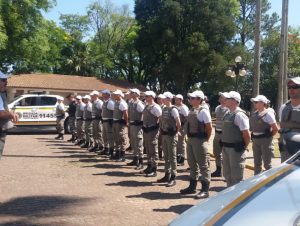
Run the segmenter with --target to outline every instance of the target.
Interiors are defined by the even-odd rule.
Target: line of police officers
[[[212,134],[213,129],[209,106],[205,101],[205,97],[203,91],[195,91],[188,94],[190,109],[183,103],[183,96],[179,94],[175,96],[169,92],[158,95],[163,103],[156,103],[156,94],[152,91],[143,92],[145,100],[141,100],[141,92],[137,89],[130,89],[126,96],[119,89],[112,93],[108,90],[102,90],[102,100],[99,99],[100,92],[94,91],[85,97],[68,95],[70,126],[72,136],[70,141],[90,151],[117,161],[125,161],[125,152],[130,144],[134,156],[132,161],[126,164],[134,167],[147,177],[153,177],[157,175],[157,162],[159,158],[159,146],[160,144],[164,155],[164,176],[156,181],[159,183],[166,183],[167,188],[176,185],[177,165],[182,165],[186,158],[190,169],[190,180],[187,188],[180,190],[180,194],[195,194],[198,181],[202,184],[200,191],[194,198],[208,198],[211,177],[219,177],[223,174],[228,187],[236,184],[243,180],[246,153],[251,139],[254,159],[255,174],[262,172],[262,162],[265,170],[270,169],[274,149],[273,138],[279,130],[276,122],[274,110],[268,106],[270,102],[265,96],[261,95],[251,99],[255,107],[255,111],[249,118],[244,110],[239,107],[241,100],[240,94],[234,91],[219,93],[219,100],[220,104],[215,110],[216,117],[215,134],[213,141],[213,152],[215,156],[216,172],[210,173],[210,169],[208,149],[208,142]],[[290,99],[287,103],[282,106],[279,115],[281,126],[279,144],[282,161],[286,160],[300,149],[300,76],[287,81]],[[59,135],[56,139],[63,139],[63,122],[64,116],[62,100],[58,100],[57,111],[57,127]],[[147,157],[147,166],[144,170],[144,152]],[[174,97],[175,105],[171,104]]]

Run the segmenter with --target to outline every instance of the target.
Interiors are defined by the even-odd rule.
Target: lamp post
[[[237,56],[235,59],[235,65],[230,65],[229,64],[228,69],[225,74],[230,77],[233,78],[235,77],[236,78],[235,85],[235,90],[238,91],[238,77],[240,76],[244,77],[247,73],[244,63],[241,62],[242,60],[241,56]]]

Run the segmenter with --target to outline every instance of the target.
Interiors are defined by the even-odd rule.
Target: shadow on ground
[[[181,204],[183,205],[179,205],[171,206],[167,209],[160,209],[158,208],[152,210],[155,212],[173,212],[177,214],[180,214],[192,207],[194,206],[192,205],[187,205]]]
[[[48,225],[46,224],[36,224],[34,221],[40,222],[43,218],[46,218],[58,216],[62,216],[62,212],[65,215],[73,215],[72,210],[75,205],[81,205],[91,200],[88,198],[83,198],[63,196],[30,196],[26,197],[23,197],[12,199],[0,204],[0,216],[5,216],[26,217],[27,219],[21,222],[20,221],[8,222],[0,225],[20,225],[24,226],[29,225]],[[59,225],[54,222],[50,225]],[[69,207],[70,211],[66,211]]]
[[[122,181],[115,183],[110,183],[105,185],[109,186],[113,186],[130,187],[138,187],[153,186],[152,182],[147,182],[143,181],[145,182],[130,180],[126,181]]]
[[[165,200],[172,199],[176,200],[177,199],[188,198],[193,198],[195,197],[186,196],[182,196],[178,193],[173,193],[155,192],[147,192],[136,195],[129,195],[125,197],[130,198],[142,198],[152,200]]]

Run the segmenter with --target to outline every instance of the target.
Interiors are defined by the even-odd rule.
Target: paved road
[[[178,182],[176,187],[170,188],[154,183],[155,178],[146,178],[130,167],[125,166],[124,163],[116,163],[89,153],[64,141],[57,141],[52,138],[56,135],[42,134],[30,135],[9,135],[3,157],[0,162],[0,225],[20,225],[24,226],[31,225],[57,225],[61,226],[70,225],[82,225],[86,226],[93,225],[166,225],[179,214],[199,202],[191,196],[182,197],[178,194],[179,190],[187,185],[188,173],[185,166],[179,168]],[[211,195],[225,188],[225,184],[222,178],[212,180]],[[159,172],[159,178],[163,175],[162,169],[164,169],[160,161]],[[253,173],[247,169],[245,177],[250,177]]]

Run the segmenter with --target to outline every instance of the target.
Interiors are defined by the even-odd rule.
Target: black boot
[[[89,142],[86,141],[79,146],[82,148],[88,148],[89,146]]]
[[[115,155],[112,155],[111,159],[116,160],[120,158],[120,150],[116,150]]]
[[[112,148],[109,149],[109,154],[107,156],[111,159],[115,158],[114,157],[114,149]]]
[[[221,177],[222,176],[221,173],[221,166],[217,166],[216,168],[216,172],[215,170],[211,175],[211,177]]]
[[[210,183],[207,181],[201,181],[202,187],[200,191],[195,197],[195,199],[199,199],[208,198],[209,196],[209,187]]]
[[[89,152],[95,152],[98,147],[98,145],[97,144],[93,145],[92,144],[94,143],[91,143],[91,145],[88,149]]]
[[[153,166],[150,167],[150,171],[147,175],[146,173],[146,177],[153,177],[157,176],[157,172],[155,171],[157,171],[157,167],[155,166],[151,167]]]
[[[54,138],[57,140],[63,140],[64,138],[63,134],[61,133],[59,133],[57,137]]]
[[[102,150],[99,149],[98,154],[99,155],[108,155],[109,153],[109,152],[108,148],[102,148]]]
[[[172,187],[176,185],[176,179],[175,181],[176,177],[175,175],[171,175],[170,179],[169,180],[167,185],[165,186],[170,187]]]
[[[196,193],[197,181],[198,180],[190,180],[190,183],[188,187],[184,189],[180,190],[180,193],[184,195],[185,194],[192,194]]]
[[[137,170],[143,169],[144,165],[143,167],[143,158],[139,158],[137,164],[138,165],[134,168]]]
[[[71,138],[68,140],[66,141],[70,142],[73,142],[75,138],[76,137],[72,134]]]
[[[150,172],[151,166],[151,164],[148,164],[146,169],[142,170],[141,172],[142,174],[146,174],[146,175]]]
[[[165,177],[161,177],[163,178],[157,180],[157,183],[164,183],[169,182],[171,174],[170,176],[170,173],[166,172],[164,176]]]
[[[138,162],[138,158],[139,157],[135,156],[132,161],[126,164],[128,166],[137,166]]]
[[[184,164],[185,159],[184,158],[181,154],[177,156],[177,165],[179,166],[183,166]]]
[[[77,139],[74,144],[75,145],[80,145],[86,141],[78,139]]]
[[[162,160],[163,160],[163,151],[161,150],[158,151],[159,159]]]
[[[125,162],[125,151],[120,151],[120,154],[118,159],[115,160],[118,162]]]

